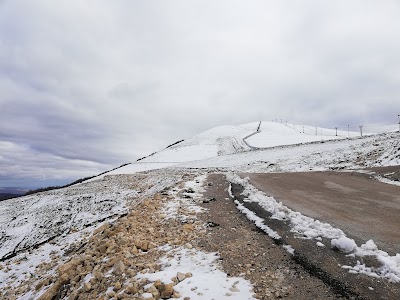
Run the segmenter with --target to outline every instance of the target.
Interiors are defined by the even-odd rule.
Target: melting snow
[[[216,253],[205,253],[199,250],[180,248],[170,250],[159,260],[162,267],[161,271],[154,273],[138,274],[137,279],[145,278],[153,282],[160,280],[165,284],[172,283],[172,278],[176,276],[178,272],[185,274],[190,272],[193,277],[188,277],[176,285],[174,289],[184,297],[189,297],[193,300],[212,299],[218,300],[229,299],[235,299],[239,300],[254,299],[251,284],[243,278],[235,277],[228,277],[228,275],[219,269],[218,261],[219,257]],[[169,249],[164,247],[162,250]]]

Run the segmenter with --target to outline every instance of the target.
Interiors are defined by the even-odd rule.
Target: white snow
[[[202,194],[205,190],[204,191],[203,185],[207,175],[199,175],[192,180],[184,182],[184,188],[174,191],[168,192],[174,197],[167,202],[166,202],[162,208],[162,212],[166,215],[165,220],[169,219],[174,218],[184,221],[196,218],[195,214],[205,211],[205,209],[196,204],[196,200],[202,198]],[[191,197],[189,198],[183,198],[178,195],[186,195]],[[192,193],[186,193],[183,191],[191,189]],[[187,215],[182,212],[196,213],[194,214]]]
[[[373,256],[383,265],[379,268],[372,268],[367,266],[359,261],[357,263],[355,266],[343,266],[343,268],[348,269],[350,272],[363,274],[374,277],[381,278],[385,278],[392,282],[400,282],[400,253],[393,256],[390,256],[387,252],[380,250],[372,240],[368,240],[366,243],[356,248],[354,253],[356,257]]]
[[[166,284],[171,283],[171,279],[176,276],[178,272],[185,274],[190,272],[193,277],[188,277],[173,287],[182,297],[190,297],[191,300],[216,299],[214,300],[233,299],[242,300],[253,299],[252,285],[243,278],[235,277],[230,277],[220,269],[218,262],[219,256],[215,253],[206,253],[202,251],[193,249],[179,248],[170,250],[161,258],[159,262],[162,266],[161,271],[154,273],[137,274],[138,279],[145,278],[152,282],[159,280]]]
[[[272,238],[275,239],[281,239],[281,236],[275,231],[271,229],[271,228],[264,224],[264,220],[256,215],[254,212],[248,209],[242,204],[238,201],[236,200],[234,201],[239,211],[240,211],[245,214],[247,218],[251,221],[255,223],[255,225],[266,233]]]
[[[207,177],[207,174],[203,174],[194,178],[193,180],[187,181],[185,183],[185,189],[189,190],[189,189],[193,191],[192,193],[186,193],[189,195],[195,200],[197,200],[200,198],[202,198],[203,194],[201,193],[205,192],[205,190],[203,186],[205,181]]]
[[[341,238],[331,240],[331,247],[336,249],[344,253],[350,253],[354,251],[357,247],[357,245],[354,240],[346,237],[339,237]]]
[[[257,122],[236,126],[221,126],[210,129],[182,142],[152,154],[141,160],[93,178],[87,181],[94,181],[103,178],[108,175],[125,174],[130,174],[145,171],[176,166],[181,163],[200,160],[235,153],[241,152],[251,149],[243,142],[243,138],[256,130],[257,126]]]
[[[138,161],[140,162],[135,162],[114,170],[106,173],[104,174],[85,181],[86,182],[90,182],[102,179],[106,176],[109,175],[130,174],[152,170],[165,168],[176,165],[179,162],[169,162],[171,161],[165,162],[147,162]]]
[[[200,168],[223,168],[228,171],[243,172],[296,172],[319,171],[349,169],[357,169],[369,167],[390,166],[400,165],[400,140],[397,133],[353,139],[345,139],[329,141],[322,143],[318,142],[294,146],[279,146],[267,149],[257,150],[206,159],[201,161],[188,162],[178,165],[179,167]]]
[[[319,128],[308,126],[288,124],[284,124],[272,122],[263,122],[261,126],[261,131],[247,139],[247,141],[251,146],[263,148],[284,145],[288,145],[312,142],[346,138],[350,135],[352,137],[357,137],[361,135],[356,132],[352,132],[348,133],[343,131],[338,131],[338,136],[336,136],[335,129]],[[304,127],[304,133],[302,132]]]
[[[295,249],[290,245],[283,245],[283,247],[286,251],[292,255],[296,254],[295,253]]]

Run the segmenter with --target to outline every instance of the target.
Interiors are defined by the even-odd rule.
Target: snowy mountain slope
[[[224,168],[235,171],[244,172],[289,172],[335,170],[347,168],[357,168],[400,165],[400,147],[399,132],[352,139],[336,140],[319,143],[312,143],[301,145],[294,145],[275,147],[267,149],[263,149],[226,156],[216,157],[200,161],[190,162],[178,165],[179,167],[190,168]]]
[[[262,122],[260,129],[260,132],[248,138],[247,141],[251,146],[261,148],[272,147],[282,145],[287,145],[312,142],[317,141],[323,141],[337,139],[347,138],[348,136],[353,137],[357,137],[361,135],[357,132],[349,132],[337,131],[337,137],[335,129],[319,128],[302,125],[284,124],[272,122]]]
[[[334,129],[319,128],[318,135],[308,133],[316,128],[309,126],[304,126],[304,132],[298,130],[303,130],[303,126],[270,122],[262,122],[260,132],[256,132],[259,122],[255,122],[235,126],[221,126],[210,129],[182,142],[155,153],[141,160],[94,178],[89,181],[100,179],[107,175],[128,174],[144,171],[175,166],[179,166],[179,164],[225,156],[249,151],[255,148],[264,148],[312,142],[324,140],[343,139],[347,133],[339,131],[337,137]],[[350,136],[358,136],[358,133],[350,132]],[[319,135],[322,131],[323,135]]]
[[[252,123],[239,126],[221,126],[210,129],[199,134],[178,144],[163,150],[142,160],[145,162],[183,162],[203,159],[220,155],[224,155],[242,152],[249,149],[243,141],[243,138],[249,134],[255,131],[257,125]]]
[[[238,126],[221,126],[210,129],[199,134],[189,139],[150,155],[143,159],[93,178],[87,181],[92,181],[100,179],[107,175],[127,174],[169,167],[185,162],[207,159],[221,155],[225,155],[243,152],[251,149],[243,142],[243,138],[256,131],[258,123],[251,123]]]
[[[58,190],[50,191],[0,202],[0,259],[11,256],[22,250],[45,242],[53,238],[104,220],[115,216],[119,216],[126,213],[128,206],[134,205],[147,197],[176,182],[180,177],[170,173],[166,177],[161,170],[160,172],[151,177],[129,176],[108,177],[102,180],[76,185]],[[135,186],[134,179],[140,182],[140,186],[147,188],[142,190]]]

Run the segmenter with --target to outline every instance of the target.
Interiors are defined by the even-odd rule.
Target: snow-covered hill
[[[200,161],[189,162],[178,166],[188,168],[223,168],[227,170],[242,172],[296,172],[319,171],[349,169],[357,169],[369,167],[391,166],[400,165],[400,147],[399,132],[369,136],[368,137],[309,143],[297,145],[292,145],[280,146],[241,153],[229,156],[216,157]]]
[[[260,128],[260,132],[248,138],[247,142],[254,147],[264,148],[285,145],[299,144],[302,143],[340,139],[351,137],[357,137],[361,135],[357,132],[337,131],[334,129],[313,127],[313,126],[286,124],[271,122],[263,122]]]
[[[336,136],[336,129],[320,128],[316,128],[311,126],[301,125],[285,124],[273,122],[262,122],[258,132],[259,121],[240,125],[221,126],[210,129],[182,142],[155,153],[139,161],[96,177],[90,180],[91,181],[103,178],[107,175],[128,174],[155,169],[171,167],[185,167],[186,164],[199,166],[202,165],[201,161],[205,160],[222,158],[229,155],[228,160],[231,155],[243,153],[260,148],[268,148],[286,145],[291,145],[332,140],[343,139],[350,137],[358,137],[360,133],[338,131]],[[196,163],[190,164],[195,161]]]

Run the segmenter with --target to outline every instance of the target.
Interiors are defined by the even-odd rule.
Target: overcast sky
[[[322,126],[367,123],[395,123],[400,112],[400,1],[338,0],[288,1],[181,0],[146,1],[72,0],[65,1],[43,0],[0,0],[0,186],[40,186],[67,181],[94,174],[123,163],[133,161],[180,139],[184,139],[214,126],[283,118],[293,122]]]

